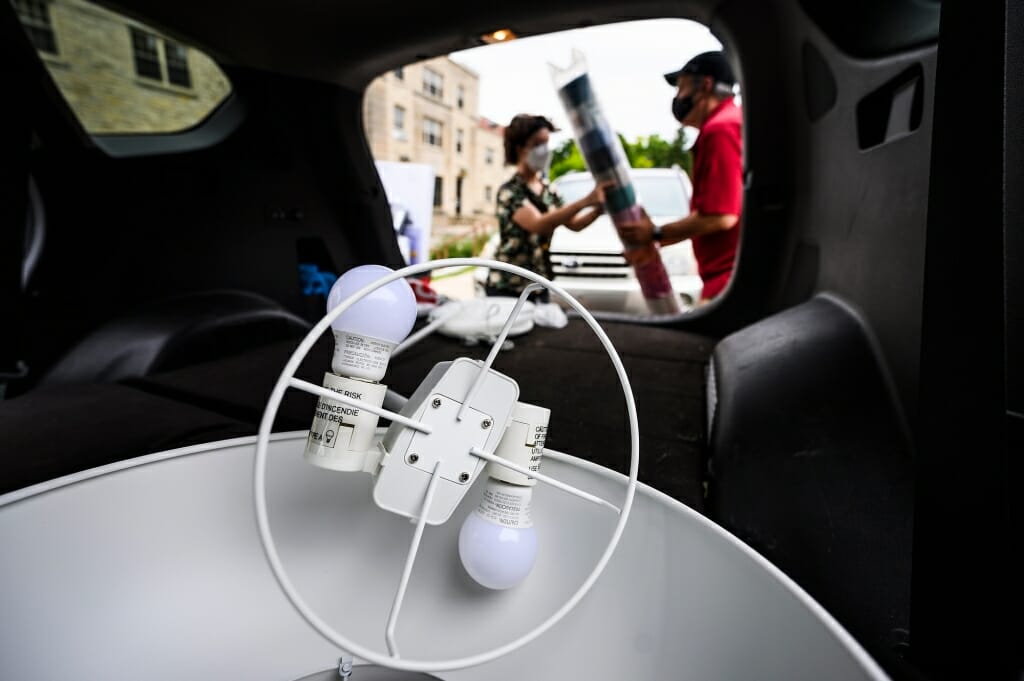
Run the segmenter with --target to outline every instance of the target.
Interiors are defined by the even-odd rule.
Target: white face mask
[[[527,152],[526,162],[529,167],[536,172],[547,172],[552,158],[552,152],[547,143],[535,146]]]

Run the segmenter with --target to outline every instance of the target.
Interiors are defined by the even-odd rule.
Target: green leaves
[[[690,175],[692,168],[692,153],[684,149],[685,133],[683,128],[679,128],[673,141],[668,141],[655,134],[648,137],[639,137],[631,144],[620,133],[619,138],[630,164],[634,168],[666,168],[677,165]],[[586,170],[585,162],[574,140],[569,139],[554,150],[550,174],[552,180],[569,172]]]

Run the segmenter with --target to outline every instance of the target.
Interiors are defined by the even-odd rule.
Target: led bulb
[[[508,589],[521,583],[532,570],[537,552],[537,539],[530,512],[531,487],[511,484],[489,478],[480,506],[468,515],[461,528],[459,538],[459,552],[462,563],[469,575],[482,586],[496,590]]]
[[[385,374],[391,352],[409,333],[415,323],[417,308],[414,294],[405,279],[398,279],[374,291],[351,306],[332,323],[335,340],[335,349],[331,369],[337,374],[370,381],[379,381]],[[327,309],[332,310],[359,290],[393,272],[390,268],[378,265],[364,265],[349,270],[336,281],[328,294]]]

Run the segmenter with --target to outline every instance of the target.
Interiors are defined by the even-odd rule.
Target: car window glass
[[[206,54],[147,25],[83,0],[11,0],[17,16],[58,88],[87,132],[96,135],[172,133],[189,129],[201,122],[231,93],[230,82],[218,65]]]
[[[684,186],[679,179],[672,177],[650,177],[636,176],[633,180],[639,201],[650,215],[665,216],[681,216],[688,213],[688,199]],[[584,197],[593,187],[593,179],[585,178],[568,180],[556,184],[557,189],[567,203]]]
[[[680,216],[688,213],[688,201],[683,184],[676,178],[652,178],[636,177],[634,181],[637,192],[638,200],[650,215],[667,216]]]

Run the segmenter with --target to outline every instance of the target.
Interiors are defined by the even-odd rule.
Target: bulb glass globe
[[[468,515],[461,528],[459,538],[459,552],[462,563],[468,574],[479,584],[489,589],[502,590],[517,586],[529,575],[535,562],[537,551],[537,535],[530,516],[530,504],[532,488],[489,479],[480,506]]]
[[[409,333],[415,323],[417,308],[414,294],[406,281],[399,279],[376,290],[358,301],[331,323],[335,338],[335,350],[331,369],[337,374],[372,381],[379,381],[384,375],[391,352]],[[328,294],[327,309],[332,310],[356,292],[393,272],[390,268],[378,265],[363,265],[349,270],[336,281]]]

